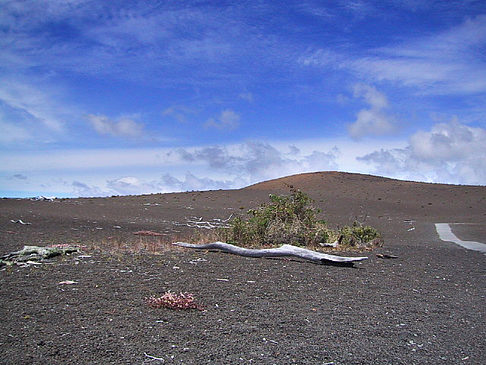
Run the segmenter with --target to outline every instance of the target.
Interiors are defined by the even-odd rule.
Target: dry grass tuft
[[[158,254],[174,249],[172,243],[177,241],[188,240],[192,233],[175,233],[173,234],[136,234],[137,237],[129,238],[118,236],[111,236],[101,240],[89,244],[87,249],[90,251],[96,251],[109,254],[130,253],[134,254],[143,253]],[[138,231],[141,232],[152,232],[150,231]]]

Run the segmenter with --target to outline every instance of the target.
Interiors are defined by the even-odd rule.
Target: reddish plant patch
[[[203,310],[203,307],[196,303],[195,299],[193,294],[188,293],[184,293],[176,294],[168,291],[160,297],[153,296],[146,299],[147,304],[151,307],[156,308],[163,308],[161,307],[172,309],[194,309]]]
[[[143,230],[144,231],[140,231],[134,232],[134,235],[147,236],[163,236],[163,234],[161,233],[151,231]]]

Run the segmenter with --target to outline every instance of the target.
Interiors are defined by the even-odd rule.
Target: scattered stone
[[[65,255],[76,252],[79,252],[79,248],[74,246],[64,245],[56,245],[62,247],[54,247],[24,246],[22,250],[16,251],[0,257],[0,266],[17,264],[18,265],[27,266],[36,262],[40,262],[47,259],[58,256]]]

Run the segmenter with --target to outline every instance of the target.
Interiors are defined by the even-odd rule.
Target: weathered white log
[[[188,248],[199,249],[214,249],[233,254],[242,256],[259,258],[264,257],[296,257],[322,264],[330,263],[347,265],[351,265],[356,262],[368,259],[368,257],[348,257],[326,254],[295,246],[286,244],[282,245],[281,247],[268,249],[248,249],[222,242],[216,242],[205,244],[194,244],[183,242],[176,242],[172,245]]]

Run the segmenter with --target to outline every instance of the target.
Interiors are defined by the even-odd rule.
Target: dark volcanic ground
[[[486,242],[486,188],[404,182],[363,175],[336,173],[318,173],[300,175],[256,185],[242,190],[120,197],[38,201],[7,199],[0,200],[0,256],[28,244],[78,243],[87,246],[83,255],[51,260],[49,264],[26,267],[9,267],[0,271],[0,364],[141,364],[145,363],[212,364],[481,364],[486,363],[486,255],[439,240],[433,223],[475,223],[452,226],[459,238]],[[355,220],[380,228],[386,245],[374,252],[365,252],[371,258],[351,268],[317,265],[294,260],[252,259],[219,253],[174,249],[164,243],[191,233],[196,221],[215,223],[234,214],[239,214],[266,201],[268,194],[289,192],[288,184],[309,193],[333,225],[348,224]],[[179,311],[148,308],[143,299],[167,291],[192,293],[206,310]],[[159,237],[138,237],[133,232],[149,229],[166,235]],[[383,260],[374,255],[381,252],[396,254],[399,259]],[[32,224],[24,225],[9,222],[18,219]],[[65,280],[77,281],[72,285],[58,284]],[[125,245],[137,252],[125,252]]]

